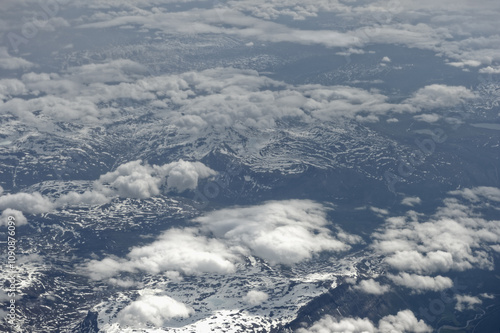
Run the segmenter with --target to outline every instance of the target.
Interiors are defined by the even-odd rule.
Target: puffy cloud
[[[297,330],[296,333],[363,333],[384,333],[388,332],[395,333],[411,333],[409,332],[419,333],[432,332],[432,328],[427,325],[423,320],[418,320],[411,310],[399,311],[396,315],[389,315],[382,318],[376,327],[368,318],[344,318],[339,320],[327,315],[315,323],[307,329],[303,328]]]
[[[32,124],[36,124],[41,120],[30,114],[35,111],[40,111],[47,117],[53,121],[77,121],[83,123],[94,123],[116,117],[120,110],[108,104],[111,100],[117,100],[125,98],[132,100],[156,99],[155,95],[146,89],[134,88],[127,82],[136,82],[140,87],[141,83],[136,81],[148,73],[144,66],[130,60],[119,59],[100,64],[90,64],[77,67],[71,67],[61,74],[50,73],[27,73],[22,76],[22,82],[26,89],[22,93],[29,94],[31,98],[10,98],[4,104],[0,104],[0,112],[14,114]],[[0,97],[2,97],[2,86],[0,82]],[[21,88],[18,82],[17,93]]]
[[[64,206],[97,205],[109,202],[110,198],[98,191],[86,191],[82,193],[71,191],[56,198],[52,198],[42,195],[38,192],[28,193],[22,192],[0,196],[0,209],[13,208],[13,209],[27,213],[34,214],[45,213]]]
[[[487,66],[489,67],[482,68],[478,71],[481,73],[492,74],[500,74],[500,66]]]
[[[487,221],[471,211],[471,207],[460,204],[456,199],[446,199],[443,206],[426,222],[419,222],[417,213],[411,211],[404,217],[394,217],[388,218],[384,228],[379,232],[373,234],[374,241],[372,245],[375,251],[386,257],[385,262],[391,267],[397,270],[422,274],[430,274],[438,272],[446,272],[452,270],[461,271],[473,268],[493,269],[493,260],[488,252],[488,244],[494,246],[500,243],[500,229],[497,221]],[[485,193],[491,194],[489,190]]]
[[[418,320],[410,309],[397,312],[396,316],[392,315],[386,316],[382,318],[379,322],[379,326],[378,328],[379,332],[395,332],[413,332],[418,333],[431,332],[434,330],[426,324],[423,320]]]
[[[109,280],[114,282],[116,280],[111,277],[123,270],[128,269],[124,266],[123,266],[121,261],[114,258],[105,258],[101,260],[93,260],[89,262],[82,268],[84,273],[88,275],[91,278],[95,280],[100,280],[104,279],[109,278]]]
[[[401,202],[401,204],[406,205],[412,207],[421,203],[421,199],[418,197],[405,197]]]
[[[179,161],[164,165],[160,167],[161,173],[167,176],[167,186],[169,190],[174,190],[180,192],[187,190],[194,190],[198,184],[198,180],[210,177],[216,175],[215,171],[209,168],[200,162],[190,162],[179,160]]]
[[[314,85],[316,86],[303,86],[304,96],[309,98],[304,107],[310,112],[313,117],[323,121],[330,121],[339,117],[356,118],[357,115],[362,116],[366,113],[372,120],[376,120],[376,116],[385,114],[391,112],[412,112],[410,105],[397,105],[388,103],[386,96],[377,91],[370,91],[354,87],[340,86],[333,86],[329,87]]]
[[[394,112],[414,112],[425,106],[432,94],[440,97],[432,101],[437,105],[454,105],[464,98],[468,98],[472,93],[462,87],[450,87],[442,85],[432,85],[421,89],[411,98],[401,104],[388,103],[388,97],[378,91],[345,86],[299,85],[294,86],[259,75],[257,71],[228,68],[218,68],[172,75],[144,76],[143,66],[133,61],[120,59],[100,64],[94,64],[72,67],[62,74],[30,73],[23,75],[22,82],[8,82],[9,88],[4,88],[5,92],[26,93],[34,97],[28,98],[10,98],[0,106],[0,112],[14,114],[34,124],[40,121],[31,114],[38,110],[50,119],[91,123],[111,121],[123,112],[140,112],[141,108],[133,109],[127,108],[124,100],[149,104],[149,110],[169,124],[174,124],[181,132],[193,134],[212,126],[218,129],[229,127],[242,128],[250,127],[263,129],[275,126],[275,120],[286,117],[294,117],[307,123],[312,120],[329,121],[343,117],[365,121],[378,121],[378,116]]]
[[[390,270],[397,270],[398,274],[386,274],[395,284],[407,287],[419,292],[430,290],[436,291],[451,287],[453,283],[448,277],[438,276],[428,276],[439,272],[444,273],[451,271],[462,271],[475,268],[492,270],[494,268],[493,251],[499,251],[500,237],[500,228],[497,220],[488,221],[475,212],[475,204],[480,208],[485,205],[481,197],[490,199],[495,202],[498,198],[498,189],[489,187],[466,189],[449,192],[458,195],[469,201],[467,205],[462,204],[458,199],[452,198],[444,199],[444,205],[424,222],[418,221],[423,215],[411,210],[407,212],[406,216],[390,217],[386,219],[385,225],[372,235],[374,240],[371,246],[376,253],[384,257],[384,262]],[[406,198],[402,202],[408,205],[412,205],[420,200]]]
[[[293,264],[312,257],[313,255],[322,251],[343,251],[351,248],[347,243],[361,241],[359,237],[339,232],[340,237],[336,237],[327,229],[326,208],[320,204],[307,200],[287,200],[269,202],[258,206],[224,209],[213,212],[194,220],[202,224],[202,228],[209,231],[214,235],[231,243],[244,245],[250,249],[253,254],[274,263]]]
[[[361,242],[361,237],[348,234],[339,229],[335,235],[326,228],[326,208],[320,204],[307,200],[287,200],[249,207],[217,210],[194,220],[200,224],[200,228],[171,229],[165,232],[151,244],[132,248],[125,258],[108,257],[101,260],[91,260],[82,267],[84,273],[96,280],[109,279],[122,272],[132,273],[143,272],[151,274],[173,274],[177,272],[188,275],[198,274],[209,272],[225,274],[234,272],[243,255],[254,255],[275,263],[292,264],[305,260],[322,251],[338,251],[350,249],[349,243]]]
[[[6,99],[11,96],[15,96],[24,94],[27,91],[25,86],[23,82],[19,80],[15,79],[4,79],[0,80],[0,99]]]
[[[34,64],[24,59],[18,57],[14,57],[10,55],[9,55],[7,47],[0,47],[0,67],[1,69],[12,70],[23,69],[28,68],[34,66]]]
[[[480,187],[470,188],[465,188],[461,190],[457,190],[449,192],[450,194],[455,195],[459,195],[468,200],[475,202],[481,201],[481,197],[493,201],[500,202],[500,188],[481,186]]]
[[[95,83],[120,82],[130,82],[143,77],[147,73],[147,69],[145,66],[133,61],[126,59],[118,59],[100,64],[89,64],[76,67],[72,67],[67,70],[69,74],[68,79],[85,84]]]
[[[387,275],[395,284],[409,288],[419,292],[426,291],[438,291],[450,288],[453,286],[453,282],[450,278],[441,276],[439,275],[435,277],[418,275],[416,274],[401,273],[398,275]]]
[[[159,188],[163,182],[162,178],[157,176],[154,167],[147,165],[143,165],[141,160],[136,160],[118,166],[116,170],[100,176],[99,180],[94,187],[112,196],[114,190],[118,196],[123,197],[140,198],[142,199],[157,195],[161,192]],[[109,192],[106,186],[109,186]]]
[[[82,193],[71,191],[66,194],[62,195],[54,201],[56,207],[62,207],[68,205],[72,206],[87,205],[91,206],[94,205],[98,205],[107,203],[111,200],[102,193],[95,191],[86,191]]]
[[[0,113],[7,113],[15,115],[29,123],[36,123],[36,118],[32,113],[36,111],[41,111],[47,116],[55,120],[66,121],[94,122],[104,114],[106,114],[105,110],[100,110],[96,104],[82,96],[71,99],[62,98],[57,96],[49,95],[47,96],[39,97],[28,99],[13,98],[0,105]]]
[[[470,309],[474,309],[474,306],[477,305],[482,304],[482,299],[481,301],[478,297],[474,297],[469,295],[455,295],[455,298],[457,302],[455,309],[458,311],[463,311],[467,309],[472,310]]]
[[[363,319],[359,318],[345,318],[338,321],[334,318],[330,316],[325,316],[307,329],[303,328],[298,329],[295,333],[361,333],[367,332],[372,333],[376,332],[376,328],[370,320],[366,318]]]
[[[120,165],[115,171],[104,174],[94,184],[94,188],[81,193],[71,191],[54,198],[47,197],[38,192],[28,193],[21,192],[13,194],[1,195],[3,191],[0,191],[0,210],[4,210],[9,208],[32,214],[44,213],[64,206],[93,205],[98,205],[106,203],[116,196],[145,199],[160,194],[160,186],[166,182],[168,190],[181,192],[190,189],[195,189],[199,180],[216,174],[216,172],[199,162],[188,162],[181,160],[160,166],[143,165],[141,161],[137,160]]]
[[[268,298],[268,294],[264,292],[256,290],[250,290],[243,298],[243,300],[247,303],[253,306],[256,306],[261,304],[267,300]]]
[[[194,310],[186,305],[166,295],[151,295],[146,294],[141,296],[135,301],[128,305],[118,313],[116,320],[121,326],[127,326],[140,328],[144,328],[151,324],[158,328],[164,326],[172,319],[187,318],[193,314]]]
[[[23,75],[22,82],[5,82],[5,92],[29,94],[31,98],[19,98],[4,94],[6,101],[0,105],[0,112],[14,114],[27,123],[39,126],[41,120],[32,113],[40,110],[45,116],[42,121],[68,121],[85,123],[110,122],[123,113],[144,113],[144,108],[129,108],[130,103],[141,103],[161,121],[178,128],[178,132],[195,135],[206,129],[222,129],[231,127],[237,129],[253,128],[266,129],[275,126],[277,120],[284,118],[294,118],[303,122],[320,121],[332,121],[342,118],[356,119],[361,122],[379,122],[379,116],[392,113],[417,112],[423,107],[422,100],[429,102],[428,95],[433,93],[441,97],[432,103],[445,105],[452,104],[469,96],[471,92],[464,93],[461,88],[435,85],[422,88],[411,98],[400,104],[389,103],[388,98],[379,91],[346,86],[292,85],[260,76],[257,71],[228,68],[218,68],[172,75],[163,75],[143,77],[143,65],[127,60],[119,59],[100,64],[72,67],[64,74],[30,73]],[[121,80],[118,85],[115,80]]]
[[[413,271],[420,273],[429,273],[439,271],[447,271],[453,268],[454,264],[452,254],[444,251],[433,251],[429,252],[424,255],[417,251],[399,251],[385,260],[392,267],[399,270]]]
[[[107,258],[100,260],[92,260],[83,267],[85,273],[93,279],[98,280],[109,278],[121,272],[136,272],[141,271],[152,274],[156,274],[177,271],[187,275],[208,273],[230,273],[235,271],[234,262],[239,262],[237,250],[230,248],[220,241],[201,235],[193,228],[171,229],[165,232],[155,241],[151,244],[132,248],[125,259]]]
[[[413,106],[417,109],[433,109],[451,107],[458,105],[468,99],[471,99],[476,97],[474,93],[465,87],[461,86],[450,86],[439,84],[433,84],[420,89],[410,98],[405,101],[407,103]]]
[[[417,115],[413,117],[415,120],[429,123],[433,123],[438,121],[441,117],[438,115],[433,113],[431,114],[423,114]]]
[[[357,285],[353,288],[360,290],[365,293],[371,294],[378,295],[384,294],[390,290],[390,286],[384,285],[382,285],[378,282],[372,279],[367,279],[369,280],[363,280]]]
[[[101,176],[95,184],[95,188],[110,196],[114,194],[123,197],[139,198],[143,199],[158,195],[160,194],[160,187],[166,182],[168,190],[182,192],[186,190],[192,190],[197,187],[199,179],[209,178],[217,173],[200,162],[190,162],[181,160],[160,166],[144,164],[141,160],[136,160],[120,165],[115,171],[109,172]]]
[[[0,225],[2,225],[7,226],[9,221],[9,217],[13,217],[15,222],[15,225],[18,226],[29,224],[26,218],[21,211],[13,209],[8,208],[3,211],[1,216],[0,217]]]
[[[53,202],[49,199],[43,196],[39,192],[29,193],[25,193],[21,192],[14,194],[7,194],[0,197],[0,210],[4,210],[8,208],[11,208],[15,210],[24,212],[26,213],[35,214],[47,212],[54,208]]]

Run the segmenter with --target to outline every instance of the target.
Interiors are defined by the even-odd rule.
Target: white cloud
[[[418,197],[405,197],[401,202],[401,204],[406,205],[412,207],[415,205],[419,205],[421,203],[421,199]]]
[[[201,224],[199,228],[171,229],[165,232],[155,241],[148,245],[132,248],[124,259],[110,257],[100,260],[91,260],[82,267],[84,273],[96,280],[113,278],[121,272],[132,273],[143,272],[151,274],[173,274],[177,272],[188,275],[199,274],[206,272],[228,274],[236,271],[236,265],[244,255],[254,255],[267,260],[271,263],[293,264],[305,260],[322,251],[340,251],[350,249],[349,243],[361,242],[361,237],[348,234],[339,229],[334,233],[327,229],[326,208],[320,204],[307,200],[287,200],[270,202],[257,206],[217,210],[194,220]]]
[[[7,194],[0,197],[0,210],[4,210],[10,208],[27,213],[34,214],[42,213],[50,211],[54,208],[53,202],[49,199],[41,195],[39,192],[27,193],[20,192],[15,194]]]
[[[438,121],[438,120],[442,117],[434,113],[430,113],[432,114],[424,114],[416,115],[413,117],[415,120],[429,123],[433,123]]]
[[[104,174],[94,184],[93,189],[80,193],[73,191],[65,193],[56,198],[47,197],[38,192],[28,193],[22,192],[2,195],[0,190],[0,210],[11,209],[32,214],[44,213],[66,206],[91,206],[107,203],[114,197],[118,196],[122,197],[143,199],[152,197],[160,194],[160,186],[166,182],[168,190],[181,192],[190,189],[195,189],[199,179],[204,179],[217,173],[200,162],[188,162],[181,160],[160,166],[143,165],[141,160],[137,160],[120,165],[115,171]]]
[[[157,295],[143,295],[120,311],[117,316],[116,321],[122,326],[127,326],[137,328],[146,328],[149,324],[158,327],[164,326],[172,319],[187,318],[194,313],[193,309],[178,301],[166,295],[161,296]]]
[[[307,329],[301,328],[296,331],[298,333],[359,333],[366,332],[373,333],[377,331],[374,325],[369,319],[365,318],[364,319],[358,318],[344,318],[339,321],[331,316],[325,316]]]
[[[493,269],[493,260],[487,249],[486,245],[496,245],[500,243],[500,230],[497,225],[498,221],[487,221],[471,211],[471,207],[460,204],[456,199],[446,199],[443,207],[439,208],[435,214],[425,222],[419,222],[417,213],[409,211],[406,217],[390,217],[381,231],[373,234],[374,240],[372,246],[376,252],[385,256],[385,261],[390,267],[402,271],[423,274],[430,274],[438,272],[447,272],[451,270],[461,271],[473,268]],[[491,191],[486,191],[489,195]]]
[[[466,61],[454,62],[450,62],[447,64],[455,67],[462,68],[463,68],[467,66],[473,67],[477,67],[481,65],[481,63],[480,61],[472,60],[464,60]]]
[[[307,200],[287,200],[283,201],[273,201],[257,206],[226,209],[219,210],[198,218],[194,221],[201,223],[202,227],[212,233],[217,237],[228,241],[233,244],[240,244],[249,248],[253,254],[274,263],[293,264],[311,258],[314,254],[324,251],[342,251],[347,250],[351,247],[346,243],[360,241],[360,237],[343,234],[342,238],[336,236],[327,228],[326,209],[320,204]]]
[[[414,93],[412,97],[404,101],[418,109],[433,109],[457,106],[468,99],[471,99],[476,97],[474,93],[465,87],[461,86],[450,86],[439,84],[432,84],[420,89]]]
[[[388,215],[389,213],[389,211],[385,209],[379,208],[372,206],[370,206],[370,210],[380,215]]]
[[[95,188],[109,196],[117,195],[121,197],[139,198],[143,199],[159,195],[161,186],[166,182],[168,190],[182,192],[186,190],[192,190],[197,187],[199,179],[203,179],[217,174],[215,171],[207,167],[200,162],[190,162],[181,160],[160,166],[144,164],[141,160],[136,160],[121,165],[114,171],[101,175],[99,179],[95,184]]]
[[[384,332],[389,332],[394,333],[399,332],[403,333],[408,332],[422,333],[427,332],[431,332],[434,330],[426,324],[423,320],[418,320],[415,316],[412,311],[408,310],[404,310],[398,312],[395,316],[391,315],[383,317],[379,322],[379,327],[378,329],[380,333]]]
[[[6,101],[0,105],[0,113],[8,113],[18,116],[26,123],[39,127],[41,122],[60,121],[70,121],[88,124],[113,122],[118,117],[130,114],[153,113],[156,118],[168,126],[175,126],[181,134],[199,135],[205,130],[245,129],[250,128],[263,130],[274,127],[278,119],[293,118],[303,122],[320,121],[333,121],[343,118],[355,119],[361,122],[378,122],[380,116],[394,113],[417,112],[424,107],[454,105],[473,94],[464,88],[435,85],[423,88],[401,104],[388,103],[388,98],[376,89],[367,90],[347,86],[291,85],[262,76],[255,71],[230,68],[218,68],[172,75],[143,76],[143,65],[128,60],[118,59],[101,64],[73,67],[63,74],[29,73],[22,76],[22,81],[5,81],[2,95],[2,84],[0,80],[0,94]],[[439,99],[428,102],[433,92]],[[41,111],[44,117],[33,115],[34,111]],[[141,107],[130,107],[130,103],[140,103]],[[20,98],[18,94],[29,95],[29,98]]]
[[[276,1],[250,0],[218,2],[208,9],[192,8],[170,12],[163,7],[164,3],[156,0],[145,0],[138,2],[109,0],[105,1],[85,1],[77,0],[68,5],[85,14],[72,21],[81,28],[134,27],[143,30],[155,30],[167,35],[222,34],[266,42],[289,42],[307,45],[319,44],[329,47],[342,47],[360,50],[365,45],[378,43],[399,45],[433,51],[436,55],[446,57],[450,64],[458,66],[476,66],[480,64],[488,66],[500,59],[499,50],[499,37],[495,29],[496,19],[495,15],[500,9],[496,1],[482,1],[480,5],[474,7],[462,0],[453,2],[447,0],[438,2],[425,1],[413,2],[406,0],[385,0],[374,2],[347,2],[320,0],[290,1]],[[315,18],[324,12],[334,17],[340,17],[345,26],[332,25],[327,26]],[[19,17],[4,16],[5,21],[4,28],[0,25],[0,30],[9,31],[13,26],[20,28]],[[46,24],[45,29],[71,24],[59,16],[50,19],[50,24]],[[313,24],[301,25],[291,22],[285,24],[275,22],[281,17],[291,17],[293,21],[306,20]],[[21,11],[19,4],[9,3]],[[352,30],[341,29],[346,26]]]
[[[450,194],[455,195],[459,195],[468,200],[473,202],[477,202],[481,200],[481,198],[485,198],[492,201],[500,202],[500,189],[495,187],[480,186],[480,187],[469,188],[465,188],[461,190],[457,190],[449,192]]]
[[[267,293],[261,291],[255,290],[250,290],[243,298],[244,301],[252,306],[256,306],[261,304],[266,301],[267,301],[268,297],[269,297]]]
[[[389,274],[388,277],[397,285],[406,287],[419,292],[424,291],[438,291],[450,288],[453,286],[453,282],[450,278],[441,276],[439,275],[435,277],[418,275],[417,274],[399,273],[399,275],[393,275]]]
[[[109,172],[100,176],[99,180],[95,185],[96,188],[109,195],[112,195],[114,190],[118,196],[122,197],[139,198],[143,199],[158,195],[160,194],[160,187],[163,181],[163,178],[156,176],[155,168],[148,165],[143,165],[141,160],[136,160],[118,166],[115,171]],[[108,192],[108,187],[104,187],[108,185],[110,189]]]
[[[34,66],[34,64],[24,59],[18,57],[14,57],[10,55],[9,55],[7,47],[0,47],[0,68],[3,69],[9,70],[26,69]]]
[[[167,185],[168,189],[180,192],[187,190],[193,190],[197,187],[199,179],[203,179],[217,175],[215,171],[209,168],[200,162],[190,162],[179,160],[179,161],[164,165],[160,167],[161,173],[167,176]]]
[[[105,110],[100,110],[95,103],[88,100],[84,97],[77,97],[73,99],[66,99],[50,95],[48,96],[38,97],[30,99],[13,98],[0,105],[0,112],[12,114],[17,116],[28,123],[34,123],[38,120],[32,113],[36,111],[42,111],[42,113],[52,119],[58,119],[61,121],[95,122],[101,115],[106,114]]]
[[[458,311],[463,311],[467,309],[469,310],[474,309],[474,306],[477,305],[482,304],[482,300],[481,300],[477,297],[472,296],[468,295],[455,295],[455,298],[457,302],[455,309]]]
[[[386,96],[377,91],[369,91],[358,88],[343,86],[333,86],[329,87],[321,86],[304,86],[304,95],[309,99],[304,106],[311,114],[315,118],[321,121],[330,121],[339,117],[354,118],[358,117],[359,120],[370,121],[377,121],[377,116],[393,112],[411,112],[413,108],[409,105],[396,105],[388,103]]]
[[[482,68],[478,71],[481,73],[492,74],[500,74],[500,66],[487,66],[489,67]]]
[[[328,315],[316,322],[309,328],[301,328],[296,331],[298,333],[380,333],[385,333],[389,332],[394,333],[408,333],[412,332],[417,333],[421,333],[432,332],[432,328],[425,324],[424,320],[418,320],[411,310],[399,311],[396,315],[389,315],[382,318],[376,327],[368,318],[345,318],[338,320]]]
[[[99,205],[107,203],[110,201],[110,198],[101,193],[97,191],[86,191],[82,193],[71,191],[66,194],[62,195],[54,201],[55,206],[59,208],[67,205],[71,206],[88,205],[90,206],[95,205]]]
[[[28,224],[28,222],[26,218],[21,211],[13,209],[8,208],[3,211],[1,216],[0,217],[0,226],[2,225],[7,226],[9,221],[9,217],[13,217],[15,219],[11,220],[14,221],[16,227]]]
[[[391,59],[389,57],[385,56],[382,58],[382,62],[386,62],[387,63],[391,62]]]
[[[497,221],[484,219],[478,214],[474,210],[485,206],[484,200],[479,200],[480,196],[497,202],[499,189],[488,187],[482,188],[464,189],[450,192],[450,194],[458,195],[469,201],[465,206],[456,198],[445,198],[443,206],[438,208],[435,213],[423,222],[419,221],[424,215],[411,210],[407,212],[406,216],[390,217],[386,219],[385,225],[372,235],[373,241],[371,246],[376,253],[384,257],[384,261],[389,270],[397,270],[397,274],[386,274],[395,284],[406,287],[418,292],[429,290],[437,291],[451,287],[453,283],[450,278],[439,275],[432,278],[435,273],[445,273],[451,271],[463,271],[475,268],[492,270],[494,266],[493,251],[500,251],[500,229]],[[403,199],[402,203],[412,206],[421,200],[410,197]]]
[[[100,64],[89,64],[76,67],[72,67],[66,70],[69,74],[68,79],[84,84],[97,83],[127,82],[131,82],[141,78],[147,73],[147,69],[145,66],[133,61],[126,59],[116,59],[118,60],[113,60]]]
[[[155,241],[151,244],[132,248],[125,259],[107,258],[100,260],[92,260],[83,267],[85,273],[89,275],[92,279],[99,280],[112,277],[121,272],[127,272],[134,273],[140,271],[152,274],[156,274],[177,271],[189,275],[207,273],[231,273],[235,271],[234,263],[239,261],[237,249],[231,249],[219,240],[200,235],[195,229],[188,228],[184,229],[171,229],[165,232]]]
[[[193,9],[182,12],[167,12],[159,10],[125,11],[117,11],[110,15],[94,16],[93,22],[82,24],[80,28],[102,28],[116,26],[138,25],[143,28],[159,30],[166,34],[202,34],[209,33],[235,35],[244,38],[258,39],[263,42],[290,42],[307,45],[318,44],[330,47],[343,47],[351,49],[358,49],[364,45],[376,43],[393,44],[401,44],[409,47],[430,50],[458,61],[450,64],[488,64],[499,59],[498,49],[495,45],[496,32],[487,25],[494,25],[495,21],[491,14],[497,6],[492,3],[487,4],[492,10],[472,9],[467,6],[445,8],[438,4],[427,4],[420,6],[403,1],[396,2],[388,0],[369,4],[362,3],[358,4],[320,1],[258,3],[246,1],[232,1],[222,4],[213,9]],[[290,16],[296,20],[308,19],[313,22],[312,18],[323,12],[330,12],[334,15],[339,15],[353,26],[353,30],[305,30],[278,23],[272,21],[283,15]],[[480,35],[480,37],[469,37],[472,35]]]
[[[38,192],[28,193],[22,192],[0,196],[0,209],[12,208],[16,210],[31,214],[38,214],[48,212],[61,207],[69,205],[71,206],[82,205],[97,205],[109,202],[109,198],[100,192],[92,191],[86,191],[83,193],[79,193],[71,191],[55,199],[42,195]]]
[[[377,295],[381,295],[389,291],[390,290],[390,286],[384,285],[382,285],[378,282],[372,279],[367,279],[369,280],[363,280],[357,285],[353,288],[363,291],[365,293]]]
[[[406,251],[399,251],[385,260],[390,266],[396,269],[421,273],[429,273],[439,271],[447,271],[453,268],[454,264],[452,254],[444,251],[434,251],[428,252],[424,255],[417,251]]]
[[[19,80],[15,79],[1,79],[0,82],[0,99],[4,100],[9,98],[12,96],[16,96],[24,94],[27,91],[25,86],[23,82]]]
[[[320,44],[330,47],[351,47],[360,45],[360,39],[352,34],[328,30],[304,30],[291,28],[285,25],[272,22],[246,15],[236,10],[227,9],[222,12],[217,9],[193,9],[185,12],[143,12],[139,15],[111,18],[107,17],[105,21],[83,24],[78,27],[83,28],[106,28],[131,24],[138,24],[147,29],[158,29],[167,34],[177,33],[186,34],[196,34],[215,33],[233,35],[246,38],[254,38],[264,42],[293,42],[308,45]],[[223,25],[230,26],[227,28]]]

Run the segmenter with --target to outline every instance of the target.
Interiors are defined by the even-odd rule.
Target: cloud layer
[[[94,15],[78,27],[98,29],[129,25],[136,25],[142,28],[161,32],[166,35],[207,34],[222,34],[258,40],[262,42],[288,42],[306,45],[316,44],[328,47],[361,48],[372,43],[391,44],[401,44],[408,47],[434,51],[437,55],[443,55],[450,59],[450,64],[458,67],[488,65],[500,59],[498,55],[498,35],[492,27],[495,23],[495,18],[492,14],[500,9],[495,1],[485,1],[475,8],[464,1],[435,3],[424,1],[417,4],[406,0],[350,3],[334,1],[310,1],[305,2],[289,1],[273,1],[272,3],[260,1],[231,1],[216,4],[215,8],[199,8],[177,12],[170,12],[158,7],[151,8],[153,2],[145,2],[140,11],[138,8],[126,10],[114,11],[106,15]],[[345,21],[350,29],[341,29],[335,24],[317,24],[320,28],[307,28],[293,23],[283,24],[277,20],[287,16],[295,20],[316,23],[315,18],[321,13],[325,13]],[[96,7],[120,7],[113,1]]]
[[[306,260],[323,251],[347,251],[351,244],[361,241],[360,237],[348,234],[338,229],[336,234],[327,229],[326,208],[320,204],[308,200],[271,201],[262,205],[219,210],[198,218],[194,222],[200,223],[200,228],[169,229],[155,241],[148,245],[132,248],[126,258],[115,258],[111,257],[88,262],[83,268],[90,277],[97,280],[112,278],[121,272],[135,273],[140,272],[155,274],[171,272],[179,272],[186,275],[209,273],[229,274],[236,270],[236,265],[241,261],[243,256],[257,256],[273,264],[285,264],[290,265]],[[255,293],[248,297],[255,299],[261,294]]]
[[[296,333],[360,333],[364,332],[375,333],[383,333],[387,332],[400,333],[408,333],[412,332],[419,333],[432,332],[432,328],[425,324],[425,322],[416,318],[412,311],[408,310],[398,311],[397,315],[389,315],[384,317],[379,321],[377,326],[367,318],[346,318],[339,320],[327,315],[315,323],[310,327],[306,329],[298,329]]]
[[[404,216],[386,218],[385,226],[380,230],[372,235],[373,239],[372,248],[377,254],[384,256],[384,263],[398,274],[390,273],[386,276],[397,285],[406,287],[418,292],[429,290],[437,291],[452,287],[454,282],[449,278],[441,275],[431,276],[439,273],[442,274],[451,271],[463,271],[475,268],[491,270],[494,266],[493,251],[498,251],[500,240],[500,232],[499,221],[484,219],[474,211],[478,208],[485,207],[489,205],[486,199],[494,203],[499,201],[499,189],[490,187],[478,187],[449,192],[468,201],[466,205],[456,198],[448,198],[443,201],[444,205],[437,209],[436,213],[421,221],[423,215],[411,210]],[[403,203],[412,205],[418,201],[406,198]]]
[[[344,118],[375,122],[382,116],[401,113],[413,113],[454,106],[475,97],[474,93],[462,86],[432,85],[421,88],[409,98],[397,104],[390,103],[387,97],[379,91],[339,85],[332,86],[314,85],[291,85],[262,76],[255,71],[230,68],[219,68],[173,75],[146,76],[142,65],[129,60],[119,59],[100,64],[71,67],[65,74],[47,73],[26,73],[19,79],[0,80],[0,114],[11,114],[28,124],[38,127],[58,121],[74,122],[90,125],[109,123],[126,116],[138,116],[144,113],[152,113],[160,121],[182,133],[194,135],[209,129],[221,130],[227,128],[249,128],[262,130],[274,127],[277,120],[293,118],[302,122],[323,121],[333,121]]]

